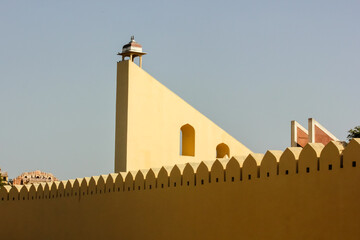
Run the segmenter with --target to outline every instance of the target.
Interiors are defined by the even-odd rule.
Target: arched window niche
[[[193,127],[191,125],[187,124],[185,125],[183,125],[180,129],[180,155],[185,156],[195,156],[195,131]]]
[[[229,158],[230,156],[230,151],[229,146],[224,143],[220,143],[222,144],[218,144],[216,148],[216,158],[225,158],[223,157]]]

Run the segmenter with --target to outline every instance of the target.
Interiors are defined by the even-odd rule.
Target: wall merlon
[[[154,169],[149,169],[149,170],[146,175],[145,180],[145,188],[149,190],[156,188],[156,176],[154,171],[152,170]]]
[[[64,196],[69,197],[73,196],[73,188],[75,181],[74,179],[69,179],[71,180],[66,181],[65,188]]]
[[[229,159],[216,159],[213,163],[211,167],[210,174],[210,182],[224,182],[225,180],[225,171],[226,165],[229,161]]]
[[[260,174],[259,167],[264,156],[264,154],[252,153],[250,153],[245,159],[242,165],[241,174],[242,181],[249,181],[254,180],[260,177]]]
[[[125,190],[123,191],[130,191],[134,190],[134,175],[132,175],[137,173],[134,171],[129,171],[126,175],[124,183],[124,188]]]
[[[99,194],[106,193],[106,180],[108,175],[100,175],[96,186],[96,194]]]
[[[169,186],[169,169],[171,172],[171,169],[167,167],[161,167],[156,180],[157,180],[157,188],[168,188]]]
[[[195,184],[198,185],[205,185],[209,183],[210,181],[210,176],[208,162],[206,163],[202,161],[199,165],[196,170],[195,177]]]
[[[115,191],[122,192],[120,191],[124,191],[124,184],[126,176],[126,173],[125,172],[122,172],[118,173],[116,178],[115,181]]]
[[[133,189],[138,190],[144,190],[145,188],[145,177],[144,172],[147,172],[145,171],[140,170],[136,173],[134,182],[135,188]]]
[[[52,182],[52,184],[50,186],[50,198],[54,198],[58,197],[58,193],[59,187],[60,182]]]
[[[342,143],[338,141],[331,141],[325,146],[320,155],[319,164],[319,169],[322,170],[327,170],[325,169],[336,171],[343,167],[343,162],[341,155],[344,149],[344,147]]]
[[[9,193],[11,189],[11,186],[8,186],[6,185],[0,188],[0,200],[2,201],[9,200],[8,197],[9,197]]]
[[[321,143],[308,143],[303,149],[300,154],[298,162],[298,173],[300,174],[304,174],[313,173],[319,170],[319,160],[321,152],[324,147],[325,146]]]
[[[115,191],[115,181],[118,174],[112,173],[108,175],[106,181],[105,185],[105,189],[106,193],[110,193]]]
[[[342,152],[343,166],[345,168],[358,167],[358,166],[360,163],[360,138],[356,139],[352,139],[346,147]]]
[[[260,178],[265,178],[272,177],[278,175],[278,167],[280,159],[280,158],[283,153],[282,151],[272,150],[270,150],[266,152],[261,162],[260,167]]]
[[[186,186],[194,186],[195,184],[195,171],[193,167],[193,164],[189,163],[187,163],[183,171],[183,184]],[[197,166],[198,166],[198,164],[194,164]]]
[[[290,147],[286,149],[281,156],[279,162],[279,175],[292,175],[297,174],[298,170],[298,160],[300,156],[300,154],[303,148],[299,147]]]
[[[170,173],[169,180],[170,187],[176,187],[181,186],[183,181],[182,180],[182,174],[184,167],[185,169],[185,164],[177,164],[171,169]]]
[[[31,185],[27,184],[25,185],[23,185],[20,190],[19,194],[20,196],[19,195],[19,200],[28,200],[29,198],[29,192]]]
[[[9,192],[9,200],[19,200],[20,197],[19,194],[22,187],[22,185],[16,185],[12,187]]]
[[[34,200],[37,199],[37,192],[39,185],[40,184],[38,184],[34,183],[36,184],[31,184],[31,186],[29,192],[29,198],[30,200]]]
[[[238,158],[232,157],[227,164],[225,170],[225,177],[226,181],[236,182],[241,181],[241,172],[240,163],[238,160]],[[245,160],[245,157],[244,158]]]
[[[58,190],[57,197],[60,198],[64,197],[65,195],[65,191],[66,181],[60,181],[59,185],[58,186]]]
[[[97,188],[98,182],[100,177],[98,176],[92,176],[89,181],[88,190],[88,195],[92,195],[97,193]]]

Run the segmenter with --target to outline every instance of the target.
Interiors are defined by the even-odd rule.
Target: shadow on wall
[[[220,143],[222,144],[217,145],[216,150],[216,158],[225,158],[223,157],[228,158],[230,155],[230,151],[229,146],[224,143]]]

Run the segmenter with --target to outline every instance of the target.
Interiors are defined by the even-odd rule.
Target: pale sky
[[[341,140],[345,140],[348,130],[360,124],[360,27],[360,1],[287,1],[67,1],[0,1],[0,167],[13,178],[26,171],[40,170],[52,173],[60,179],[66,179],[111,173],[114,167],[114,138],[115,116],[116,62],[120,60],[116,54],[133,34],[148,55],[143,58],[143,67],[146,71],[248,147],[253,151],[263,153],[269,150],[283,150],[290,145],[290,120],[296,120],[307,128],[307,118],[313,117]]]

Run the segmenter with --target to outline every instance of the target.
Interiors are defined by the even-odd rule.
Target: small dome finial
[[[118,55],[122,55],[122,59],[124,62],[125,58],[125,57],[129,57],[129,60],[134,62],[134,58],[138,57],[139,59],[139,63],[140,69],[142,66],[142,56],[146,54],[146,53],[142,51],[142,45],[135,41],[134,36],[133,34],[131,37],[131,41],[123,46],[122,51],[121,53],[118,53]]]

